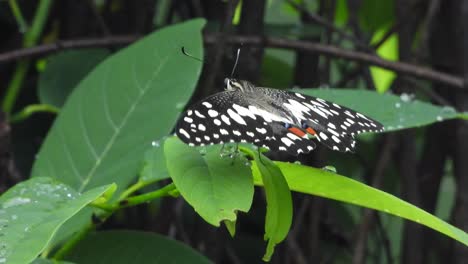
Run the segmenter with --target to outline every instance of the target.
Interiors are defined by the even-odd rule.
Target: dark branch
[[[227,43],[235,44],[254,45],[261,45],[269,47],[317,52],[322,55],[350,60],[365,64],[377,66],[394,71],[398,73],[436,82],[458,88],[464,89],[464,79],[460,77],[433,70],[429,68],[401,62],[396,62],[385,60],[375,55],[371,55],[366,53],[343,49],[339,47],[304,41],[279,38],[264,38],[253,36],[231,36],[226,39]],[[95,39],[85,39],[62,41],[52,44],[48,44],[25,49],[16,50],[0,54],[0,63],[5,63],[27,57],[41,56],[64,49],[102,47],[109,47],[126,45],[133,42],[139,38],[136,36],[117,36]],[[217,40],[217,36],[212,34],[207,34],[205,37],[205,44],[214,44]]]

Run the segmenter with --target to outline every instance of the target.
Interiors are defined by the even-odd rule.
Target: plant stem
[[[90,223],[85,227],[85,228],[81,230],[76,234],[69,240],[54,254],[53,259],[56,260],[60,260],[64,258],[76,245],[76,244],[84,238],[87,234],[95,229],[95,228],[94,224]]]
[[[119,200],[120,201],[125,199],[138,190],[148,185],[146,183],[142,181],[139,181],[132,185],[127,189],[120,195]]]
[[[48,113],[52,113],[57,114],[60,110],[54,106],[45,104],[32,104],[34,105],[29,105],[19,112],[13,115],[10,119],[10,123],[15,123],[24,120],[28,118],[35,113],[45,112]]]
[[[22,33],[26,32],[28,27],[27,23],[24,18],[16,0],[9,0],[9,2],[10,8],[15,18],[19,28],[19,31]]]
[[[8,115],[10,115],[17,98],[22,86],[25,77],[30,65],[30,60],[25,59],[19,61],[15,71],[13,77],[8,86],[2,105],[3,111]],[[41,0],[38,5],[32,24],[28,31],[26,33],[23,40],[23,47],[28,48],[34,46],[37,42],[42,32],[49,13],[50,7],[52,3],[52,0]]]
[[[166,196],[169,196],[172,191],[176,189],[174,183],[172,183],[162,188],[155,191],[136,196],[131,197],[127,199],[121,201],[121,208],[132,206],[148,202],[154,199]]]

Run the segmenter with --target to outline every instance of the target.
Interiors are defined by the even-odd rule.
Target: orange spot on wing
[[[302,137],[307,134],[301,130],[300,129],[295,127],[290,127],[292,128],[287,129],[291,132],[296,135],[300,137]]]
[[[316,135],[317,134],[315,130],[309,127],[305,130],[310,134],[312,135]]]

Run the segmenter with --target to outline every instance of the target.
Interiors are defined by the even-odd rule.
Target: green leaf
[[[396,77],[396,73],[392,71],[382,68],[374,66],[369,68],[376,87],[376,90],[380,93],[386,92],[391,86]],[[381,57],[387,60],[392,61],[397,61],[399,57],[398,35],[394,32],[377,50],[377,54]],[[381,28],[374,33],[371,43],[374,44],[382,39],[382,37],[386,34],[390,27],[391,26],[387,26]]]
[[[328,171],[296,164],[281,162],[275,162],[284,175],[291,190],[345,202],[377,210],[416,222],[431,228],[452,238],[468,246],[468,234],[417,207],[406,202],[394,196],[351,179]],[[262,178],[257,171],[253,171],[254,181],[256,185],[262,185]]]
[[[267,209],[265,224],[265,234],[264,239],[268,240],[267,249],[263,259],[265,261],[269,261],[274,251],[274,247],[286,238],[291,226],[292,220],[292,200],[290,190],[284,176],[279,168],[270,160],[264,156],[260,156],[254,152],[250,152],[255,155],[256,161],[252,167],[253,175],[260,176],[266,193]]]
[[[149,148],[153,140],[157,140],[169,134],[180,112],[188,100],[197,82],[202,64],[182,54],[181,46],[194,56],[203,57],[201,29],[205,23],[203,19],[197,19],[192,21],[161,29],[107,59],[93,70],[78,86],[70,96],[50,131],[39,153],[32,172],[33,176],[50,176],[59,179],[77,190],[81,191],[112,182],[117,184],[120,192],[138,173],[145,150]]]
[[[142,170],[140,174],[139,181],[145,183],[151,183],[159,181],[165,179],[170,178],[167,171],[165,158],[164,154],[164,150],[160,142],[154,142],[152,147],[146,151],[144,159],[144,164]]]
[[[375,31],[383,26],[391,24],[395,24],[395,0],[381,0],[377,1],[373,0],[363,0],[360,7],[358,14],[360,24],[363,29],[368,32],[371,33]]]
[[[422,126],[441,121],[461,117],[463,113],[457,113],[453,108],[436,106],[431,104],[416,100],[411,100],[410,95],[404,94],[400,96],[396,96],[391,94],[379,94],[375,92],[364,90],[338,89],[301,89],[297,91],[305,94],[315,96],[345,106],[369,116],[384,124],[386,131],[391,131]]]
[[[86,49],[84,50],[68,50],[49,57],[45,71],[39,75],[38,90],[39,101],[43,104],[49,104],[61,108],[68,96],[79,82],[98,64],[106,58],[111,53],[105,49]]]
[[[221,151],[220,146],[214,146],[207,151],[204,155],[200,154],[196,148],[190,147],[182,142],[176,137],[171,137],[166,140],[164,147],[167,168],[171,177],[180,193],[185,199],[205,221],[215,226],[219,226],[220,222],[224,220],[235,221],[237,211],[247,212],[251,206],[254,190],[251,171],[245,158],[238,154],[235,159],[227,157],[223,158],[220,155]]]
[[[115,264],[140,263],[192,263],[197,264],[212,263],[211,261],[191,248],[181,243],[157,234],[151,233],[131,231],[106,231],[104,232],[92,233],[79,243],[72,252],[66,259],[78,263],[111,263]]]
[[[37,177],[18,184],[9,190],[0,197],[0,232],[1,242],[0,258],[5,263],[13,264],[17,263],[21,264],[25,263],[29,263],[35,259],[39,253],[43,251],[49,243],[54,235],[62,224],[80,211],[89,203],[97,199],[107,191],[111,189],[111,186],[99,187],[88,191],[82,194],[78,193],[68,186],[50,178]]]

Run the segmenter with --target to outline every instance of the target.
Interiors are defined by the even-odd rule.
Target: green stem
[[[138,190],[148,185],[148,184],[142,181],[139,181],[135,183],[135,184],[131,186],[127,189],[120,195],[119,200],[120,201],[125,199]]]
[[[60,110],[54,106],[45,104],[34,104],[32,105],[26,106],[24,109],[17,113],[13,115],[12,116],[10,120],[12,124],[13,123],[18,122],[24,120],[28,118],[32,115],[36,113],[42,112],[51,113],[57,114]]]
[[[81,230],[70,239],[54,254],[53,259],[56,260],[62,260],[82,239],[86,237],[87,234],[95,229],[95,228],[94,224],[90,223],[85,227],[85,228]]]
[[[146,203],[157,198],[161,198],[162,197],[171,195],[171,192],[175,190],[176,188],[173,182],[170,184],[162,188],[155,191],[131,197],[120,202],[121,206],[121,208],[132,206],[144,203]]]
[[[14,16],[19,27],[19,31],[23,33],[27,31],[28,26],[27,23],[24,18],[16,0],[9,0],[9,2],[10,8]]]
[[[17,98],[22,86],[25,77],[30,65],[30,60],[20,60],[15,70],[13,77],[8,86],[2,105],[3,111],[8,115],[10,115],[14,105],[15,105]],[[50,7],[52,3],[52,0],[41,0],[38,5],[32,24],[28,31],[26,33],[23,40],[23,47],[26,48],[34,46],[37,42],[42,32],[49,13]]]

